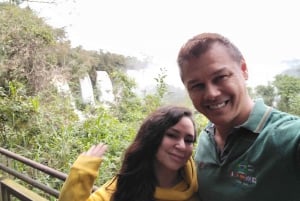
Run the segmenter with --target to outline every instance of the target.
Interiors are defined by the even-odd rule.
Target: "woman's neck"
[[[156,171],[156,175],[158,186],[164,188],[171,188],[173,187],[181,181],[182,181],[182,177],[180,173],[180,171]]]

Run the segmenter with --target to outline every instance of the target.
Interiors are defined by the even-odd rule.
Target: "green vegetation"
[[[109,151],[101,167],[101,175],[97,181],[96,185],[100,185],[105,181],[113,176],[119,168],[123,152],[135,135],[138,128],[145,116],[158,107],[168,103],[180,104],[192,107],[186,96],[174,99],[171,94],[181,94],[170,91],[170,87],[164,82],[168,72],[163,68],[153,81],[156,86],[154,91],[140,96],[135,93],[136,82],[125,73],[129,69],[140,69],[145,67],[148,61],[141,61],[136,58],[103,51],[88,51],[79,47],[71,48],[70,43],[66,37],[63,29],[55,29],[48,25],[29,8],[21,9],[15,5],[0,3],[0,136],[0,146],[16,153],[63,172],[67,173],[71,165],[80,153],[86,150],[92,145],[101,141],[109,144]],[[108,107],[96,101],[96,106],[82,104],[79,87],[79,79],[88,73],[94,86],[96,78],[94,73],[99,70],[105,70],[112,80],[115,98],[115,102]],[[53,79],[62,78],[68,82],[78,110],[85,116],[84,120],[80,119],[71,103],[73,101],[70,96],[59,93],[57,89],[53,84]],[[25,170],[24,166],[17,164],[13,164],[14,168],[20,172],[25,173],[55,188],[60,188],[61,182],[54,182],[47,177],[37,176],[34,172]],[[199,121],[199,125],[204,125],[206,119],[197,113],[196,117]]]
[[[263,98],[265,102],[269,105],[279,109],[280,110],[296,115],[300,116],[300,111],[299,107],[300,103],[300,81],[299,74],[295,74],[294,76],[283,74],[281,74],[276,76],[273,82],[268,83],[268,86],[260,85],[255,88],[255,93],[252,92],[252,96],[256,98],[258,97]],[[295,67],[295,69],[300,69],[299,67]]]

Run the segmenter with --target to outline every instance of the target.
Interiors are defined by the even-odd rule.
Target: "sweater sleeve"
[[[99,201],[103,200],[104,201],[101,197],[97,196],[91,194],[94,182],[98,174],[98,170],[100,166],[102,159],[100,158],[80,155],[72,166],[69,174],[61,189],[59,197],[59,201]]]

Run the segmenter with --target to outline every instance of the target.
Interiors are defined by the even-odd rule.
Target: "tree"
[[[64,31],[51,28],[42,19],[38,17],[29,9],[20,9],[19,7],[6,4],[0,4],[0,45],[0,56],[1,60],[0,65],[0,86],[8,87],[7,86],[8,81],[12,81],[17,80],[25,85],[29,90],[27,92],[33,94],[47,86],[51,80],[51,73],[57,66],[56,56],[54,54],[55,45],[64,38]]]
[[[273,86],[269,83],[267,86],[261,85],[256,86],[255,89],[255,96],[258,97],[259,97],[263,98],[264,102],[268,105],[270,106],[274,106],[274,102],[276,94],[275,95],[275,90],[274,86]]]
[[[276,88],[278,92],[277,92],[280,98],[278,105],[278,107],[280,110],[294,114],[300,115],[299,110],[300,101],[300,79],[298,78],[286,75],[277,75],[274,82],[273,83]]]

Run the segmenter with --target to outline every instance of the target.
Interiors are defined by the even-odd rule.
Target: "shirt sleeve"
[[[103,159],[97,157],[93,157],[80,155],[77,159],[72,166],[69,174],[61,189],[59,197],[59,201],[101,201],[100,197],[91,194],[94,182],[98,174],[98,170]]]

